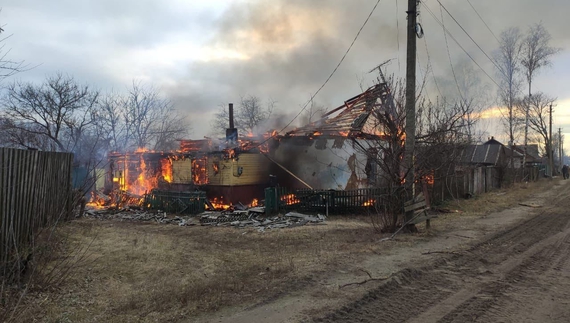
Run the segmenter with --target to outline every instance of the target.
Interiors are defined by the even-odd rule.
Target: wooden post
[[[406,136],[405,142],[404,161],[404,171],[406,171],[405,181],[405,185],[407,200],[413,199],[414,195],[414,177],[415,179],[414,166],[415,134],[416,129],[415,120],[415,108],[416,64],[416,29],[417,7],[419,0],[408,0],[408,9],[406,13],[408,17],[407,26],[407,51],[406,74],[406,100],[405,104],[406,116],[405,132]],[[413,217],[413,212],[407,212],[405,216],[406,221]]]

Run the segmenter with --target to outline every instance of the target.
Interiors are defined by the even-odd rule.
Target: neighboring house
[[[458,170],[458,175],[462,176],[463,191],[465,196],[477,195],[498,188],[500,188],[504,172],[504,167],[508,163],[506,150],[503,144],[491,137],[488,141],[482,144],[470,145],[466,146],[462,154],[460,161],[461,166]]]
[[[460,162],[465,165],[476,166],[505,166],[507,163],[507,157],[506,148],[503,144],[491,137],[491,139],[483,144],[473,145],[469,145],[465,148]]]
[[[512,154],[513,156],[513,162],[514,168],[518,169],[522,166],[524,154],[524,146],[519,146],[515,145],[510,148],[505,146],[506,151],[509,162]],[[533,166],[542,165],[543,161],[539,154],[538,144],[531,144],[527,146],[527,154],[525,162],[527,166]]]

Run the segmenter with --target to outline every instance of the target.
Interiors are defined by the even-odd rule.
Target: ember
[[[254,198],[256,199],[253,199],[249,206],[252,207],[257,207],[259,204],[258,199]]]
[[[374,206],[375,202],[375,200],[374,199],[370,199],[370,200],[364,202],[363,205],[364,206]]]
[[[288,194],[281,197],[281,201],[285,203],[287,205],[291,205],[300,203],[300,202],[294,194]]]

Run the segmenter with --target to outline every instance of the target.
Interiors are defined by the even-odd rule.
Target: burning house
[[[381,182],[378,164],[378,145],[382,145],[385,138],[383,124],[378,118],[385,113],[392,114],[395,108],[388,86],[383,82],[370,88],[364,92],[348,100],[341,106],[327,113],[319,120],[291,131],[279,138],[278,142],[271,151],[272,158],[296,175],[306,183],[291,181],[289,185],[295,187],[302,185],[320,189],[348,190],[378,186]]]
[[[204,139],[200,140],[180,140],[180,150],[169,152],[159,152],[140,150],[125,154],[111,154],[106,189],[110,191],[122,191],[138,197],[156,190],[172,192],[205,192],[210,208],[224,209],[235,203],[255,206],[260,199],[264,199],[264,189],[271,185],[278,185],[292,189],[302,187],[318,189],[350,190],[377,186],[379,182],[376,147],[384,138],[379,117],[381,113],[391,113],[395,108],[389,89],[385,83],[381,83],[352,98],[339,107],[327,113],[319,120],[278,136],[274,132],[257,137],[239,136],[233,122],[233,105],[228,106],[230,118],[225,140]],[[296,201],[295,197],[291,197],[290,201]]]

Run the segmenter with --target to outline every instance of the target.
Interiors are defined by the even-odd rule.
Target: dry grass
[[[209,227],[190,227],[91,220],[74,221],[62,228],[69,241],[79,246],[92,243],[87,261],[74,269],[69,279],[56,291],[36,293],[33,301],[29,300],[30,310],[24,320],[41,317],[47,322],[107,322],[176,321],[181,318],[214,311],[223,306],[253,304],[291,292],[313,282],[331,268],[348,264],[371,252],[366,246],[380,238],[365,221],[344,218],[329,221],[327,225],[317,225],[278,230],[261,233],[251,230]]]
[[[537,182],[523,183],[518,183],[509,188],[497,190],[468,199],[464,199],[449,201],[443,207],[460,211],[463,215],[483,216],[495,212],[510,208],[527,199],[538,191],[544,190],[550,187],[559,180],[555,179],[553,180],[542,180]]]
[[[91,243],[86,260],[71,270],[69,278],[56,289],[31,293],[26,301],[29,310],[21,321],[67,322],[171,322],[218,310],[222,307],[260,304],[311,285],[332,270],[353,266],[370,254],[378,254],[395,245],[377,243],[383,236],[376,234],[368,219],[362,218],[334,218],[325,225],[310,225],[261,233],[251,229],[242,230],[233,228],[209,227],[191,227],[82,219],[67,224],[59,230],[69,244],[68,249],[83,247]],[[548,180],[494,192],[471,199],[448,202],[447,208],[461,210],[444,221],[472,216],[480,216],[516,205],[538,190],[553,184]],[[424,232],[401,240],[398,246],[403,247],[412,240],[428,238]],[[320,290],[330,298],[342,297],[334,286]],[[441,226],[438,219],[434,226]]]

